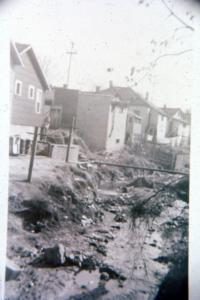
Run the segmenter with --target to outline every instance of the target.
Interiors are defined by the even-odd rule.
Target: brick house
[[[10,78],[11,82],[10,97],[11,124],[10,127],[10,135],[14,135],[18,134],[23,138],[31,138],[31,135],[27,135],[27,132],[33,132],[34,126],[41,126],[43,122],[44,118],[44,93],[48,88],[48,84],[44,74],[37,58],[33,49],[30,45],[15,43],[11,42],[10,49],[10,58],[11,74]]]
[[[126,128],[127,110],[127,105],[110,95],[106,95],[97,93],[87,92],[79,92],[79,98],[77,112],[76,126],[80,135],[85,141],[92,150],[105,150],[109,152],[120,150],[124,147],[125,139]]]

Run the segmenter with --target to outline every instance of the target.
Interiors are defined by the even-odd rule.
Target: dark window
[[[17,80],[15,83],[15,94],[20,96],[22,91],[22,82]]]
[[[35,92],[35,87],[31,85],[29,85],[28,94],[28,98],[30,99],[34,99],[34,98],[35,94],[34,96]]]
[[[40,113],[41,107],[40,102],[36,102],[36,112],[39,113]]]
[[[51,99],[46,99],[45,101],[45,105],[50,106],[54,103],[53,102]]]
[[[17,94],[20,94],[21,88],[21,87],[20,83],[17,83],[17,87],[16,90]]]
[[[116,139],[116,143],[119,143],[120,141],[120,139]]]

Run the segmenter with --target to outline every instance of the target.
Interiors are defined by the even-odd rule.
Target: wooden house
[[[39,62],[33,49],[31,45],[15,43],[11,42],[10,51],[11,80],[10,99],[11,122],[10,129],[10,135],[20,135],[22,138],[31,137],[27,132],[33,132],[34,126],[41,126],[45,117],[44,110],[44,93],[49,87],[46,79]]]
[[[77,109],[77,114],[76,125],[78,132],[92,150],[106,150],[107,152],[111,152],[120,150],[124,147],[125,141],[126,128],[127,110],[127,106],[125,103],[121,102],[113,96],[90,92],[79,92],[79,99]]]
[[[164,105],[163,110],[168,116],[168,123],[167,136],[169,143],[172,147],[188,147],[190,143],[190,114],[186,113],[185,113],[179,108],[170,108],[165,106]]]
[[[166,142],[166,138],[165,140],[167,129],[167,116],[165,112],[164,112],[148,101],[147,97],[144,98],[129,87],[117,87],[112,85],[107,89],[100,92],[110,94],[117,98],[123,102],[128,103],[128,116],[127,121],[129,124],[131,115],[134,115],[135,117],[133,120],[137,123],[141,123],[140,127],[133,122],[131,127],[128,123],[126,128],[129,130],[126,135],[130,136],[132,131],[134,133],[134,126],[137,128],[137,137],[132,137],[131,139],[133,144],[139,140],[146,142],[152,142],[161,144]],[[136,116],[140,117],[140,121],[137,117]],[[139,127],[141,132],[138,132]]]

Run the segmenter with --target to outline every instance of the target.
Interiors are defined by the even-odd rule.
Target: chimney
[[[63,84],[63,88],[67,89],[68,88],[67,84]]]
[[[165,103],[163,106],[163,109],[166,109],[167,107]]]
[[[145,99],[148,100],[149,98],[149,92],[146,92],[146,94]]]
[[[100,91],[100,86],[96,86],[96,93],[99,93]]]
[[[111,79],[109,82],[109,88],[112,88],[113,86],[113,81]]]

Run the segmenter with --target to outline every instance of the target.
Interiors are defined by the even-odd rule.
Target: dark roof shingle
[[[146,99],[142,97],[139,93],[137,93],[130,87],[118,87],[114,86],[107,89],[99,91],[103,93],[111,94],[118,98],[122,101],[127,102],[131,105],[138,106],[142,106],[151,108],[161,114],[165,116],[167,116],[165,112],[161,109],[160,109],[156,106],[150,102]]]

